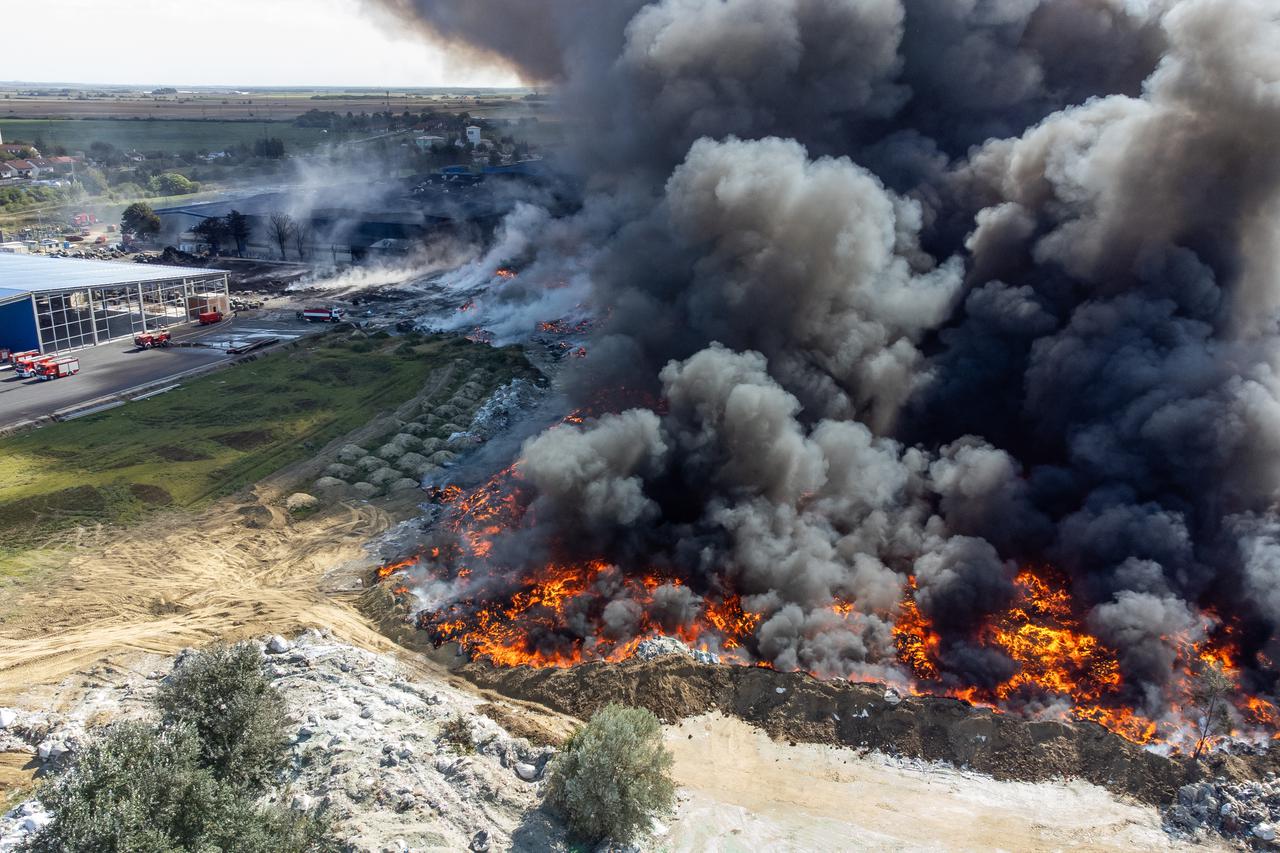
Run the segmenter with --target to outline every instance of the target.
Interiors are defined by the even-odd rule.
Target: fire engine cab
[[[171,334],[168,330],[162,329],[161,330],[144,332],[135,336],[134,341],[135,346],[140,350],[150,349],[156,347],[168,347],[171,342]]]
[[[22,378],[30,378],[36,375],[38,371],[38,366],[43,363],[54,360],[55,356],[44,356],[37,353],[33,355],[25,355],[20,357],[15,360],[14,365],[15,373]]]
[[[80,370],[80,363],[76,357],[63,357],[42,361],[37,364],[36,378],[41,381],[47,381],[77,374]]]

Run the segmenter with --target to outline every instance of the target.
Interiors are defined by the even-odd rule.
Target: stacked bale
[[[337,457],[340,462],[348,464],[353,464],[361,458],[366,456],[368,452],[363,448],[354,444],[347,444],[338,451]]]
[[[356,473],[356,469],[349,465],[338,463],[330,464],[324,471],[325,477],[334,478],[343,481],[348,481],[352,479]]]
[[[431,456],[429,461],[434,465],[442,467],[449,464],[457,458],[457,454],[449,451],[439,451]]]
[[[427,464],[428,458],[417,452],[409,452],[402,456],[398,461],[396,467],[407,474],[411,474],[415,475],[422,465]]]

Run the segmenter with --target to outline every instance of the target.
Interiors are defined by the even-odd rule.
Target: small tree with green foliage
[[[199,184],[192,181],[180,173],[172,172],[167,172],[151,178],[149,184],[151,191],[162,196],[170,196],[191,194],[199,191]]]
[[[1229,698],[1235,687],[1227,673],[1216,662],[1202,661],[1197,664],[1192,674],[1189,688],[1191,704],[1197,718],[1196,741],[1191,760],[1197,760],[1207,746],[1212,742],[1213,738],[1230,732],[1231,726]]]
[[[257,804],[258,792],[216,777],[201,759],[206,748],[192,728],[185,725],[151,726],[137,721],[114,724],[78,753],[69,771],[41,786],[38,796],[54,820],[25,841],[22,850],[31,853],[169,851],[241,851],[245,853],[327,853],[336,849],[323,815],[293,813],[281,807]]]
[[[203,761],[217,778],[258,790],[270,784],[284,764],[288,740],[284,720],[285,700],[267,678],[263,655],[254,644],[243,643],[235,645],[217,644],[191,656],[179,665],[158,693],[156,702],[167,724],[192,726],[201,743]]]
[[[626,843],[646,827],[654,814],[670,810],[674,804],[674,785],[670,773],[673,757],[663,744],[661,726],[657,718],[647,710],[611,704],[593,714],[589,722],[572,736],[551,765],[548,786],[548,803],[563,816],[572,832],[591,842],[606,838]]]
[[[211,217],[203,220],[191,228],[192,232],[210,246],[212,252],[216,255],[221,253],[223,241],[228,237],[225,221],[218,217]]]
[[[242,256],[251,232],[249,218],[239,211],[233,209],[224,219],[227,233],[235,243],[238,256]]]
[[[122,215],[121,224],[121,231],[140,237],[144,237],[156,234],[160,231],[161,225],[160,219],[149,205],[143,202],[135,202],[127,207]]]

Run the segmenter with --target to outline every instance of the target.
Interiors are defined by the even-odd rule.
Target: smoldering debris
[[[1275,266],[1280,250],[1280,165],[1270,148],[1280,129],[1280,22],[1266,0],[1036,0],[955,4],[931,0],[664,0],[601,4],[387,2],[436,39],[508,62],[533,79],[553,80],[563,114],[591,130],[571,161],[585,190],[580,210],[561,217],[520,209],[482,269],[515,263],[519,283],[476,302],[500,327],[527,329],[582,302],[601,318],[587,351],[564,382],[588,416],[529,441],[517,469],[529,511],[516,526],[526,556],[580,566],[602,559],[635,583],[610,588],[634,604],[632,618],[610,622],[610,632],[656,625],[654,596],[638,591],[653,569],[711,604],[735,595],[754,620],[740,638],[748,658],[827,675],[920,678],[978,699],[1038,708],[1066,699],[1118,705],[1158,722],[1174,719],[1190,664],[1205,656],[1224,663],[1245,693],[1274,699],[1280,613],[1264,579],[1277,576],[1280,407]],[[1110,656],[1080,687],[1060,677],[1032,678],[996,625],[1027,596],[1026,566],[1051,566],[1067,605],[1038,609]],[[543,620],[529,646],[585,647],[604,617],[587,602],[569,609],[577,621]],[[478,565],[509,578],[544,566]],[[1240,709],[1235,726],[1269,725],[1264,715]],[[903,641],[910,620],[928,642]],[[607,401],[653,401],[635,412]]]

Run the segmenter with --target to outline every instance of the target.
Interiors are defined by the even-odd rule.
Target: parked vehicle
[[[16,367],[18,359],[31,356],[40,356],[40,350],[28,350],[26,351],[10,352],[8,355],[7,362],[11,365]]]
[[[158,347],[168,347],[171,342],[171,334],[168,330],[162,329],[161,330],[144,332],[135,336],[134,341],[135,345],[139,350],[143,350]]]
[[[43,361],[38,363],[36,377],[41,382],[78,374],[80,370],[80,364],[77,357],[62,357]]]
[[[199,324],[203,326],[208,325],[212,325],[221,322],[224,318],[223,312],[215,310],[198,314],[198,318]]]
[[[336,323],[341,321],[344,314],[344,309],[337,307],[323,307],[319,308],[308,308],[296,313],[298,319],[306,320],[308,322],[327,322]]]
[[[31,378],[37,375],[39,366],[47,362],[55,360],[57,356],[49,356],[37,355],[33,356],[24,357],[15,363],[15,371],[18,376],[22,378]]]

